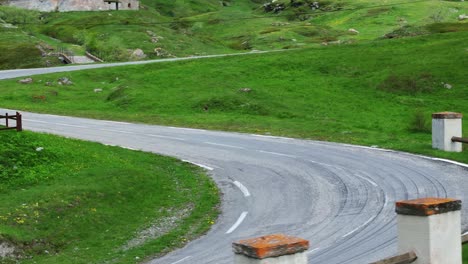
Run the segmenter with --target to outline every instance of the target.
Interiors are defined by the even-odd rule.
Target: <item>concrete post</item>
[[[462,152],[462,143],[456,142],[451,141],[452,137],[462,137],[462,117],[463,117],[461,113],[447,112],[441,112],[432,114],[432,144],[433,148],[442,150],[446,151],[457,152]]]
[[[288,236],[281,234],[275,234],[256,238],[243,240],[233,243],[233,250],[235,254],[234,260],[234,264],[307,264],[307,256],[305,252],[309,247],[309,241],[300,238]]]
[[[414,264],[462,264],[461,231],[461,219],[460,215],[461,201],[453,199],[431,198],[424,198],[415,200],[401,201],[396,203],[396,207],[398,227],[398,245],[399,253],[404,253],[413,251],[417,254],[417,258]]]

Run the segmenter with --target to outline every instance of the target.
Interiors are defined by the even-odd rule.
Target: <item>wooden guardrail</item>
[[[95,62],[99,62],[103,63],[104,61],[96,56],[87,51],[86,51],[85,55],[89,58],[95,61]]]
[[[453,142],[458,142],[468,144],[468,138],[456,137],[452,137],[451,140]]]
[[[388,258],[376,262],[370,263],[373,264],[409,264],[414,262],[417,258],[417,256],[415,252],[409,252],[396,256],[395,256]]]
[[[0,120],[5,119],[5,127],[1,128],[0,129],[1,130],[6,130],[15,129],[19,132],[22,131],[22,115],[18,112],[17,111],[15,115],[10,115],[7,113],[4,115],[0,115]],[[12,127],[10,124],[9,120],[15,120],[16,122],[16,126]]]

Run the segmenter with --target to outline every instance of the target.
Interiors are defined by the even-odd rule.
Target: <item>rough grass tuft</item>
[[[397,75],[393,74],[387,77],[378,87],[381,90],[392,93],[401,94],[408,94],[413,95],[421,93],[430,93],[434,91],[436,86],[436,82],[432,74],[428,73],[424,73],[414,76],[409,76]]]
[[[413,132],[422,133],[431,133],[431,128],[430,121],[425,113],[421,111],[417,111],[413,116],[413,118],[409,126],[409,130]]]

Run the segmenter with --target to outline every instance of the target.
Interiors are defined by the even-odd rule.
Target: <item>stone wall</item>
[[[57,11],[61,12],[76,11],[97,11],[116,10],[116,3],[107,3],[102,0],[9,0],[8,3],[11,6],[15,6],[21,8],[37,10],[45,12]],[[120,0],[119,6],[119,10],[139,10],[139,0]]]

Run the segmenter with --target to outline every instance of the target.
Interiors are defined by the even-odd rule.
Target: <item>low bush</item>
[[[429,93],[434,91],[436,87],[436,82],[432,74],[428,73],[422,73],[422,74],[411,76],[401,75],[397,75],[393,74],[387,77],[378,87],[381,90],[392,93],[401,94],[407,94],[414,95],[420,93]]]

